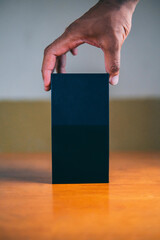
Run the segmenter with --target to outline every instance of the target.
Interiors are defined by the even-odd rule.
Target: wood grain
[[[68,240],[89,240],[118,239],[143,240],[160,239],[160,153],[112,153],[110,156],[110,184],[81,184],[51,185],[51,156],[48,154],[0,154],[0,239],[4,240],[11,239],[48,239],[59,240],[63,239]]]

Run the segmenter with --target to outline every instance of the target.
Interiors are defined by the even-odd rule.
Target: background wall
[[[70,23],[81,15],[97,2],[97,0],[34,0],[0,0],[0,78],[1,82],[0,93],[0,99],[48,99],[50,94],[43,91],[43,85],[40,71],[43,53],[44,48],[60,35]],[[132,30],[122,49],[121,62],[121,69],[120,82],[118,86],[111,89],[111,97],[115,98],[124,97],[122,98],[139,97],[160,97],[159,65],[160,47],[159,48],[160,32],[159,24],[160,22],[160,1],[156,0],[140,0],[133,17],[133,23]],[[104,65],[103,54],[100,49],[87,45],[79,46],[79,53],[77,57],[72,57],[69,52],[67,67],[68,72],[104,72]]]
[[[97,0],[33,0],[0,0],[0,80],[1,84],[0,89],[0,124],[1,128],[0,141],[0,151],[50,151],[50,125],[44,131],[46,122],[50,124],[49,120],[50,116],[50,103],[45,101],[50,101],[50,92],[44,92],[41,74],[41,66],[44,48],[60,35],[71,22],[80,16],[97,2]],[[122,49],[121,56],[121,64],[120,81],[117,87],[110,87],[111,109],[111,149],[116,150],[156,150],[160,149],[159,125],[160,119],[160,92],[159,63],[160,49],[159,45],[160,33],[159,22],[160,24],[160,1],[156,0],[140,0],[133,17],[133,23],[132,30]],[[74,57],[68,52],[67,72],[105,72],[103,54],[100,49],[85,44],[78,48],[78,56]],[[125,138],[123,135],[123,131],[119,133],[118,129],[125,129]],[[33,104],[38,104],[35,109]],[[151,143],[151,138],[156,144]],[[29,127],[27,121],[31,121]],[[135,132],[135,126],[139,126]],[[35,131],[41,131],[40,135]],[[129,139],[132,133],[132,141]],[[26,132],[21,130],[26,128]],[[120,133],[123,137],[118,137]],[[45,117],[41,116],[45,113]],[[37,121],[34,120],[34,115]],[[124,119],[126,123],[124,126]]]

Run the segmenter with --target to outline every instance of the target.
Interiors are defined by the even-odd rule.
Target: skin
[[[57,73],[66,73],[65,67],[66,65],[66,54],[69,50],[73,55],[77,55],[77,47],[82,44],[87,43],[96,47],[101,48],[104,54],[105,69],[110,75],[109,81],[112,85],[116,85],[119,79],[120,63],[120,53],[122,45],[127,37],[131,29],[132,16],[136,6],[139,0],[101,0],[82,16],[75,21],[67,27],[63,34],[47,47],[44,51],[44,56],[42,66],[42,75],[44,82],[44,88],[46,91],[50,91],[51,77],[51,73],[56,69]]]

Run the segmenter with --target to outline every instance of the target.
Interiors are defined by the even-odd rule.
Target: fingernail
[[[113,85],[117,85],[119,80],[119,75],[117,75],[110,78],[110,83]]]

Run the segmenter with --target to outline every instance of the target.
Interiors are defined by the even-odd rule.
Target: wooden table
[[[0,154],[0,239],[5,240],[9,239],[22,240],[42,239],[65,240],[108,240],[112,239],[119,240],[123,239],[136,240],[160,240],[160,153],[112,153],[110,156],[110,184],[83,184],[51,185],[51,158],[50,154]]]

